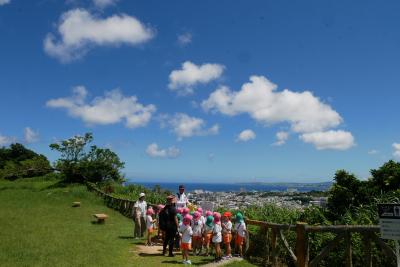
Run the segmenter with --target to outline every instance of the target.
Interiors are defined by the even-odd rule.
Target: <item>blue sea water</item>
[[[292,183],[284,184],[286,183],[278,184],[267,184],[251,183],[247,184],[237,183],[233,184],[223,183],[184,183],[185,191],[188,192],[195,190],[200,189],[207,191],[218,192],[229,192],[252,191],[281,191],[279,192],[287,191],[287,189],[296,189],[300,192],[308,192],[314,190],[321,191],[325,191],[329,189],[331,183],[327,182],[327,183],[315,183],[300,184]],[[181,183],[150,182],[145,182],[129,180],[126,184],[137,184],[142,185],[150,189],[154,188],[155,185],[159,185],[162,189],[167,189],[173,192],[177,192],[178,188]]]

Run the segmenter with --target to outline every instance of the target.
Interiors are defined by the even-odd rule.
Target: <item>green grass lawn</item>
[[[144,241],[132,239],[133,225],[131,220],[104,206],[102,200],[94,194],[87,191],[86,186],[78,185],[63,187],[57,186],[57,181],[45,181],[38,179],[26,179],[12,182],[0,180],[0,266],[147,266],[173,266],[181,263],[181,259],[178,255],[174,258],[153,255],[149,256],[141,255],[135,252],[135,245]],[[103,225],[94,224],[92,213],[105,213],[110,216]],[[192,262],[196,265],[209,262],[212,258],[196,257],[191,257]],[[254,266],[244,261],[225,266]],[[78,200],[82,203],[81,207],[73,208],[71,203]]]

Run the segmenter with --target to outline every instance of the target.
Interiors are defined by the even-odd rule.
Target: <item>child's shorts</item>
[[[229,244],[232,240],[232,234],[228,233],[229,234],[224,234],[223,236],[223,240],[224,244]]]
[[[241,235],[236,235],[235,244],[238,245],[242,245],[244,240],[244,237],[239,236]]]
[[[184,250],[190,250],[191,248],[191,243],[183,243],[182,241],[181,245],[181,249]]]
[[[204,242],[205,244],[209,244],[211,241],[212,237],[212,233],[207,233],[209,234],[206,234],[204,238]]]
[[[147,230],[149,234],[153,233],[154,229],[151,227],[149,228],[147,228]]]
[[[202,236],[194,236],[192,237],[193,241],[195,241],[200,242],[202,240]]]

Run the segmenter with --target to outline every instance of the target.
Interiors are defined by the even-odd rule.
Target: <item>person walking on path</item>
[[[186,208],[189,203],[188,197],[186,195],[184,191],[185,191],[184,185],[179,185],[179,192],[177,194],[177,202],[176,207],[179,208]]]
[[[174,244],[175,237],[177,236],[178,226],[178,221],[177,214],[175,206],[176,204],[176,200],[175,196],[171,195],[167,197],[167,203],[163,210],[160,213],[160,223],[163,227],[165,232],[165,236],[163,244],[163,255],[165,255],[167,246],[168,246],[169,252],[168,257],[173,257],[174,256],[173,252]]]
[[[139,197],[139,198],[134,205],[134,217],[135,223],[134,238],[138,239],[143,237],[146,230],[146,218],[147,204],[145,200],[145,194],[140,192]]]

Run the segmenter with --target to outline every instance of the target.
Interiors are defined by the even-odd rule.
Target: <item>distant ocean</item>
[[[185,191],[189,192],[194,190],[201,189],[206,191],[219,192],[229,192],[252,191],[281,191],[279,192],[287,191],[287,189],[296,189],[300,192],[308,192],[314,190],[320,191],[324,191],[328,190],[331,185],[330,181],[325,183],[235,183],[231,184],[225,183],[184,183]],[[142,185],[147,188],[152,189],[155,185],[159,185],[162,189],[167,189],[173,192],[178,192],[178,186],[183,183],[146,182],[134,181],[130,180],[126,183],[128,184],[132,183]]]

